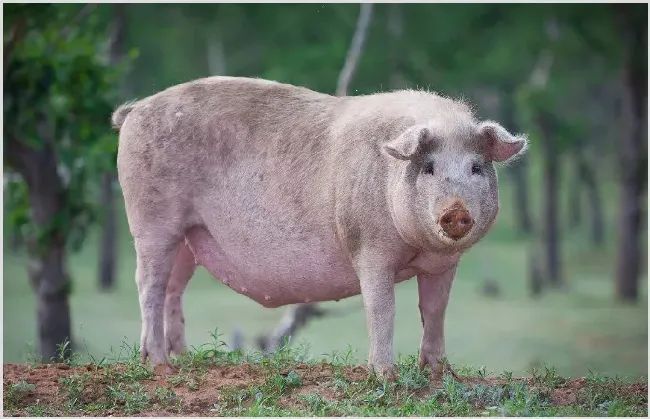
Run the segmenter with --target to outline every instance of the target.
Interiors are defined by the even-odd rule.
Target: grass
[[[460,381],[450,375],[444,377],[441,386],[431,386],[428,370],[418,371],[416,356],[401,357],[398,362],[399,377],[394,383],[381,380],[366,368],[345,363],[349,358],[337,353],[318,358],[308,357],[303,348],[284,348],[267,359],[257,352],[229,351],[216,341],[172,359],[177,373],[165,377],[155,376],[151,370],[139,362],[137,352],[122,351],[114,363],[95,363],[64,365],[5,365],[3,409],[6,415],[55,416],[199,415],[204,416],[538,416],[647,416],[647,380],[628,383],[618,379],[592,374],[587,378],[571,380],[559,376],[553,367],[535,371],[527,378],[515,378],[511,371],[494,376],[480,369],[455,365]]]
[[[531,299],[527,293],[528,243],[517,236],[512,215],[510,186],[507,180],[502,181],[501,214],[492,232],[463,258],[459,267],[446,317],[446,337],[448,357],[453,364],[484,366],[486,373],[508,370],[520,375],[546,364],[555,366],[559,374],[572,377],[585,376],[592,370],[608,375],[637,376],[648,373],[648,323],[647,278],[643,277],[641,301],[635,305],[618,304],[613,297],[615,199],[605,199],[605,213],[608,224],[606,247],[591,250],[583,231],[566,229],[563,233],[564,270],[569,289],[566,293],[550,292],[538,299]],[[69,265],[74,281],[71,309],[77,351],[83,360],[103,359],[107,351],[119,351],[121,341],[136,342],[140,333],[140,314],[134,278],[135,254],[124,215],[121,211],[119,258],[117,290],[111,293],[100,293],[97,287],[97,234],[93,231],[82,250],[70,257]],[[236,327],[242,327],[250,346],[254,336],[274,329],[284,311],[265,309],[228,288],[200,268],[190,283],[184,298],[188,343],[193,346],[204,342],[208,333],[218,327],[227,343]],[[15,254],[4,247],[3,312],[3,362],[29,362],[36,355],[36,301],[26,277],[26,260],[23,254]],[[340,314],[315,321],[297,336],[295,344],[309,341],[308,356],[345,352],[351,347],[351,362],[365,363],[368,346],[365,316],[359,296],[337,302],[325,303],[326,307],[340,310]],[[408,281],[396,287],[396,308],[395,349],[398,354],[414,354],[419,346],[421,330],[415,281]],[[501,295],[491,299],[479,291],[487,279],[497,282]],[[613,195],[611,185],[604,184],[605,197]],[[533,208],[539,208],[539,196],[533,193]],[[531,175],[531,183],[539,177],[535,169]]]

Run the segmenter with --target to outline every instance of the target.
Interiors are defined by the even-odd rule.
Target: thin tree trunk
[[[116,204],[115,193],[115,179],[113,173],[104,173],[101,179],[101,203],[103,210],[103,215],[101,231],[99,275],[99,281],[100,289],[107,291],[115,288],[115,282],[117,266],[117,247],[118,233]]]
[[[365,42],[372,17],[373,3],[362,3],[360,6],[360,12],[356,27],[350,47],[347,54],[345,62],[339,76],[336,91],[336,96],[346,96],[348,93],[349,86],[356,70]]]
[[[619,233],[619,238],[616,271],[616,294],[619,299],[625,301],[638,301],[642,253],[640,237],[642,226],[641,199],[646,187],[647,163],[647,5],[643,16],[638,16],[632,5],[619,5],[619,10],[626,49],[626,58],[623,71],[624,87],[623,110],[623,133],[620,138],[619,148],[620,152],[619,156],[621,191],[617,229]]]
[[[584,184],[587,195],[590,218],[590,236],[592,245],[599,247],[604,244],[604,222],[602,205],[600,193],[596,177],[596,172],[587,159],[583,157],[579,161],[579,166],[581,182]]]
[[[519,231],[525,235],[530,235],[533,231],[533,223],[530,211],[529,199],[528,172],[528,164],[529,158],[525,155],[507,167],[507,172],[514,187],[514,209],[513,213],[516,217],[516,221]],[[505,123],[510,130],[517,130],[516,115],[515,106],[512,98],[515,94],[514,90],[511,86],[507,86],[505,95],[501,97],[502,109],[502,117]]]
[[[519,230],[526,235],[532,233],[533,229],[533,224],[530,212],[528,188],[528,159],[524,156],[508,167],[508,172],[513,183],[514,187],[514,212]]]
[[[541,271],[540,256],[544,253],[540,251],[538,242],[533,242],[529,248],[529,259],[528,263],[529,273],[528,272],[529,280],[528,284],[531,297],[535,298],[540,296],[543,290],[543,275]]]
[[[101,207],[104,210],[101,230],[99,274],[99,285],[101,290],[109,290],[115,288],[115,283],[117,267],[117,252],[118,232],[116,202],[115,191],[115,174],[111,172],[103,174],[101,180],[101,195],[100,199]],[[114,11],[114,15],[110,49],[110,63],[117,64],[123,59],[125,52],[125,33],[126,27],[125,4],[113,4]]]
[[[641,256],[638,233],[641,226],[641,214],[639,210],[639,200],[638,196],[640,193],[639,182],[635,179],[629,177],[622,185],[619,207],[618,224],[619,233],[618,252],[616,271],[616,294],[620,300],[629,301],[636,301],[638,298],[639,278],[640,274]]]
[[[555,288],[560,288],[565,285],[562,277],[560,239],[558,219],[559,160],[559,156],[552,126],[551,116],[546,113],[541,113],[538,117],[538,123],[543,136],[541,143],[544,160],[543,165],[543,227],[541,231],[544,251],[544,275],[548,284]]]
[[[598,247],[602,246],[604,242],[604,224],[602,204],[600,196],[600,192],[596,177],[596,172],[585,150],[586,146],[583,141],[578,141],[575,145],[575,149],[573,155],[574,176],[570,185],[568,216],[569,223],[568,228],[574,228],[582,224],[583,210],[583,191],[586,193],[588,202],[590,240],[593,246]]]
[[[558,221],[559,155],[555,138],[555,122],[551,113],[541,109],[536,115],[535,121],[541,132],[541,146],[543,158],[543,177],[541,237],[542,241],[542,257],[541,270],[546,282],[553,288],[561,288],[565,285],[562,274],[560,240]],[[555,59],[555,55],[549,47],[541,51],[538,61],[530,77],[530,84],[540,90],[544,90],[548,82],[551,69]],[[545,25],[546,35],[552,44],[560,38],[560,29],[555,19],[549,19]]]
[[[207,57],[208,71],[211,76],[218,75],[225,76],[227,72],[225,48],[220,28],[214,29],[210,28],[207,35],[206,44],[207,51],[206,52]]]
[[[571,178],[569,187],[568,212],[568,229],[574,229],[582,224],[582,185],[583,181],[582,172],[582,160],[583,158],[580,151],[575,151],[574,156],[575,170],[573,170],[573,175]]]

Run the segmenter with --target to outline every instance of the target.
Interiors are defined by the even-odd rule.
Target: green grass
[[[155,415],[286,416],[647,416],[647,380],[630,384],[600,375],[590,375],[587,379],[568,380],[558,375],[554,368],[536,371],[527,379],[515,378],[511,372],[505,372],[498,377],[470,367],[454,366],[459,373],[460,381],[449,375],[444,377],[440,385],[431,386],[429,371],[418,371],[416,356],[401,357],[398,362],[398,381],[388,382],[360,367],[354,367],[345,362],[346,357],[332,356],[328,359],[310,358],[301,349],[287,348],[266,359],[258,353],[228,352],[216,341],[210,345],[204,345],[172,360],[177,372],[168,377],[157,377],[140,363],[136,352],[128,353],[113,364],[67,365],[63,368],[52,368],[54,376],[42,367],[15,366],[5,377],[3,408],[6,415],[54,416],[101,415]],[[228,381],[234,370],[239,381]],[[22,380],[27,374],[32,384]]]
[[[504,176],[501,195],[502,211],[493,231],[464,257],[459,267],[446,318],[446,337],[448,357],[452,363],[487,367],[488,372],[510,370],[520,375],[544,364],[556,366],[559,373],[565,376],[586,376],[591,369],[603,374],[636,377],[647,373],[648,339],[647,279],[643,277],[641,302],[633,306],[616,303],[613,293],[615,233],[613,227],[616,199],[606,199],[605,208],[608,224],[607,244],[604,249],[591,250],[582,231],[564,232],[563,254],[569,291],[565,293],[551,292],[534,301],[527,295],[528,243],[517,237],[513,223],[509,182]],[[80,253],[71,256],[69,264],[74,280],[74,288],[71,305],[75,341],[82,346],[75,348],[87,359],[87,353],[100,359],[113,348],[117,350],[124,338],[130,342],[137,342],[140,332],[140,317],[137,293],[134,281],[135,255],[131,238],[126,227],[125,217],[121,213],[118,282],[115,293],[100,293],[97,289],[97,234],[93,233]],[[251,344],[252,338],[275,327],[284,309],[265,309],[215,280],[201,268],[192,280],[184,297],[188,344],[197,345],[206,340],[210,331],[217,328],[227,342],[236,326],[240,326]],[[3,345],[4,363],[27,361],[36,351],[35,297],[27,282],[24,256],[4,249]],[[310,354],[314,356],[354,348],[353,355],[359,363],[365,362],[368,346],[365,318],[360,296],[325,305],[341,311],[341,315],[313,321],[295,340],[309,343]],[[417,304],[417,289],[415,281],[408,281],[396,287],[397,312],[395,334],[395,351],[403,355],[414,354],[419,346],[421,328]],[[498,282],[502,296],[489,298],[480,294],[481,283],[488,278]],[[539,207],[537,195],[533,194],[535,208]]]

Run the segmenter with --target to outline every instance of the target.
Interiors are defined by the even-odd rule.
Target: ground
[[[392,383],[380,380],[365,367],[348,365],[349,354],[341,354],[328,359],[309,359],[301,349],[283,349],[269,358],[257,353],[222,350],[223,344],[203,345],[174,360],[176,374],[159,376],[138,361],[137,347],[122,346],[127,358],[115,363],[105,363],[104,359],[81,365],[74,361],[56,364],[4,364],[3,409],[6,416],[484,416],[648,416],[648,381],[625,382],[592,374],[588,377],[570,380],[560,377],[553,368],[544,368],[525,378],[515,378],[508,372],[493,377],[483,370],[454,365],[460,381],[448,375],[436,385],[431,385],[428,371],[419,372],[415,356],[399,359],[399,379]]]

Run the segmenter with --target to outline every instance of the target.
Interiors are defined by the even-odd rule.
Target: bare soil
[[[118,373],[125,368],[122,364],[99,368],[90,364],[75,368],[64,364],[29,365],[15,364],[3,364],[3,394],[6,399],[8,386],[24,382],[34,385],[21,396],[9,413],[14,416],[32,416],[26,408],[38,404],[48,407],[49,414],[57,415],[102,416],[125,416],[119,408],[94,411],[69,409],[70,395],[62,379],[76,375],[85,377],[80,397],[82,406],[95,402],[99,405],[107,405],[107,387],[117,384],[110,381],[113,376],[106,371],[112,369]],[[195,385],[180,385],[173,379],[174,375],[154,377],[138,381],[151,395],[161,388],[172,390],[175,399],[172,407],[152,402],[148,410],[142,410],[132,416],[217,416],[219,412],[211,412],[212,407],[218,402],[223,393],[249,389],[252,385],[265,383],[265,372],[260,366],[251,364],[228,366],[212,366],[197,377]],[[291,369],[300,377],[300,386],[287,391],[279,400],[279,405],[285,407],[304,408],[305,402],[299,395],[318,394],[326,401],[336,401],[344,396],[332,386],[335,371],[330,364],[294,364]],[[566,406],[576,403],[588,384],[585,378],[567,380],[562,379],[550,393],[550,400],[553,405]],[[617,390],[619,397],[636,396],[645,401],[647,411],[648,386],[646,382],[623,383]],[[369,372],[365,366],[347,366],[342,369],[344,377],[351,383],[367,380]],[[470,387],[480,384],[501,385],[505,380],[498,378],[462,377],[463,384]],[[431,387],[414,391],[415,396],[425,398],[436,389]],[[530,379],[524,379],[531,387],[537,385]]]

